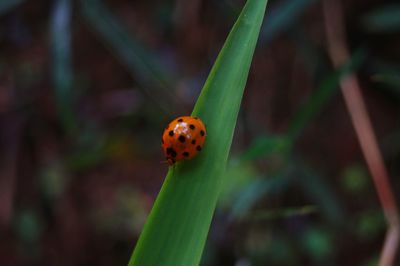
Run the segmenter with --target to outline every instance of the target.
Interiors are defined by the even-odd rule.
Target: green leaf
[[[169,169],[167,176],[132,255],[129,265],[137,265],[190,266],[199,264],[211,221],[222,185],[222,174],[224,173],[244,89],[266,6],[266,0],[248,0],[239,17],[232,29],[213,67],[196,104],[192,115],[200,117],[205,123],[207,127],[207,139],[203,151],[194,159],[177,163]]]

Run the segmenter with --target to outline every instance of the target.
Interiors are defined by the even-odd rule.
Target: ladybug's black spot
[[[198,145],[196,148],[197,151],[201,151],[202,150],[201,146]]]
[[[198,120],[198,117],[194,117],[194,119]]]
[[[195,128],[195,126],[191,124],[189,126],[190,129],[194,130]]]
[[[174,134],[173,130],[172,130],[170,131],[169,132],[169,136],[171,136],[171,138]]]
[[[184,143],[186,139],[184,135],[180,135],[178,139],[180,142]]]
[[[191,141],[191,144],[194,144],[192,145],[196,144],[196,140],[194,139]]]
[[[173,156],[171,157],[176,157],[177,155],[176,151],[172,149],[171,155]]]
[[[202,129],[200,132],[201,137],[202,136],[206,135],[205,134],[205,133]]]
[[[183,119],[179,118],[181,119],[176,120],[179,122],[183,122]]]
[[[176,157],[177,155],[176,151],[172,148],[167,148],[166,151],[167,155],[171,155],[172,157]]]
[[[187,152],[183,152],[183,156],[186,157],[190,156],[189,155],[189,153]]]

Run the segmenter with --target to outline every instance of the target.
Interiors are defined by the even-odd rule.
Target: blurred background
[[[245,1],[239,0],[134,0],[87,0],[83,1],[61,0],[1,0],[0,5],[0,265],[126,265],[154,200],[163,182],[167,169],[160,146],[160,139],[164,126],[177,115],[189,115],[217,54]],[[270,0],[253,62],[238,121],[223,189],[202,259],[202,265],[212,266],[291,265],[377,265],[387,227],[381,206],[339,87],[339,76],[344,72],[356,72],[395,195],[400,193],[400,120],[400,6],[397,1],[367,0],[343,0],[343,15],[350,58],[345,67],[336,69],[332,66],[326,39],[326,20],[323,14],[322,0]],[[399,257],[394,265],[400,265]]]

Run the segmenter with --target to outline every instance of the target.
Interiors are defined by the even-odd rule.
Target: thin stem
[[[393,265],[400,238],[400,228],[398,210],[395,199],[391,189],[387,172],[377,142],[376,138],[365,104],[358,81],[354,73],[351,73],[345,77],[343,77],[340,83],[343,96],[359,141],[364,156],[375,185],[381,204],[383,208],[386,220],[389,226],[381,254],[379,266],[388,266]],[[325,0],[323,3],[326,33],[330,57],[335,67],[337,68],[344,64],[349,58],[349,53],[346,43],[344,21],[341,2],[337,0]]]

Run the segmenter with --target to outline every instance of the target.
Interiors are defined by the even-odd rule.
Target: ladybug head
[[[176,161],[172,158],[167,157],[166,160],[167,158],[166,162],[167,160],[168,165],[172,166],[175,162]]]

